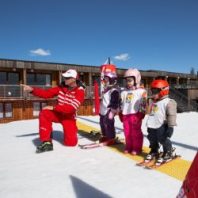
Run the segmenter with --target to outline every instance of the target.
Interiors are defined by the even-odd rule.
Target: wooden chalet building
[[[93,100],[94,96],[93,89],[93,84],[95,80],[100,82],[100,66],[91,66],[70,64],[54,63],[41,62],[5,59],[0,59],[0,123],[8,122],[16,120],[30,119],[37,118],[42,107],[48,104],[53,104],[56,99],[49,99],[47,100],[38,98],[24,92],[20,84],[25,84],[33,86],[38,86],[46,89],[52,87],[57,86],[62,80],[61,73],[70,68],[76,69],[80,75],[80,79],[86,84],[86,97],[85,101],[78,111],[78,115],[93,115]],[[197,111],[198,91],[198,79],[197,75],[193,75],[181,73],[176,73],[164,71],[149,70],[145,71],[141,71],[142,79],[142,85],[149,90],[149,86],[153,79],[160,78],[167,79],[170,85],[171,91],[171,95],[178,103],[178,110],[179,112],[192,110]],[[120,86],[123,86],[123,75],[126,70],[117,68],[118,78],[118,82]]]

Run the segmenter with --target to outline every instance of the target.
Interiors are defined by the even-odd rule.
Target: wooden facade
[[[28,61],[0,59],[0,123],[2,123],[17,120],[30,119],[37,118],[40,111],[44,105],[51,104],[55,103],[56,99],[46,100],[34,97],[23,92],[22,88],[19,84],[27,84],[33,86],[37,86],[45,88],[53,87],[58,85],[62,80],[61,74],[68,69],[72,68],[77,70],[81,79],[87,86],[86,91],[86,97],[85,101],[78,111],[78,115],[93,115],[93,99],[94,95],[93,90],[93,84],[95,80],[99,82],[100,76],[100,66],[92,66],[69,64],[52,63]],[[162,71],[149,70],[147,71],[141,71],[142,78],[142,82],[145,88],[149,89],[150,83],[156,78],[162,78],[167,79],[169,83],[171,88],[176,89],[181,89],[185,94],[188,98],[189,102],[192,98],[194,100],[198,100],[198,79],[196,75],[185,74],[181,73],[177,73]],[[117,68],[118,78],[119,86],[123,86],[123,76],[126,69]]]

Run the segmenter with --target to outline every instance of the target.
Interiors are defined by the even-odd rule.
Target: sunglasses
[[[125,78],[126,82],[134,82],[134,79],[132,78],[126,78],[126,80]]]
[[[108,82],[109,81],[109,77],[106,77],[106,75],[103,79],[103,81]]]
[[[72,77],[64,77],[65,81],[66,80],[72,79]]]
[[[152,88],[151,90],[152,94],[157,94],[162,90],[157,88],[156,88]]]

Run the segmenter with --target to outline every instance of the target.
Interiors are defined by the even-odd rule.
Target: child
[[[126,70],[124,77],[126,81],[126,87],[121,93],[121,109],[123,125],[124,129],[125,139],[126,146],[125,144],[125,153],[129,153],[133,155],[137,155],[137,154],[141,153],[142,149],[143,141],[143,136],[141,128],[142,123],[142,119],[143,119],[145,115],[146,101],[147,93],[145,89],[141,87],[140,86],[141,76],[140,72],[136,69],[131,69]]]
[[[118,110],[119,106],[119,99],[120,101],[119,90],[117,84],[117,77],[116,73],[110,71],[108,72],[104,72],[104,76],[102,81],[103,85],[102,98],[100,105],[100,124],[102,135],[101,139],[100,137],[100,142],[106,142],[106,145],[114,144],[115,142],[115,135],[116,137],[114,122],[114,117],[116,114]]]
[[[158,157],[157,163],[161,163],[168,160],[172,157],[173,154],[172,143],[170,139],[173,133],[174,128],[172,127],[176,126],[176,120],[177,106],[176,102],[172,99],[169,98],[169,85],[167,81],[158,79],[159,80],[154,80],[151,84],[152,101],[149,105],[148,119],[146,125],[147,125],[148,137],[147,137],[150,143],[150,148],[151,148],[150,152],[145,159],[150,160],[154,158],[154,157]],[[163,148],[163,155],[159,157],[158,154],[159,148],[159,144],[161,144]]]

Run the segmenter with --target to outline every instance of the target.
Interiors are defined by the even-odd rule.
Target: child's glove
[[[117,112],[117,110],[115,109],[110,109],[108,115],[108,119],[112,120],[116,114]]]
[[[108,115],[108,119],[112,120],[114,118],[115,114],[114,112],[110,111]]]
[[[173,127],[168,127],[166,131],[167,137],[169,137],[169,138],[173,135],[173,131],[174,131]]]

